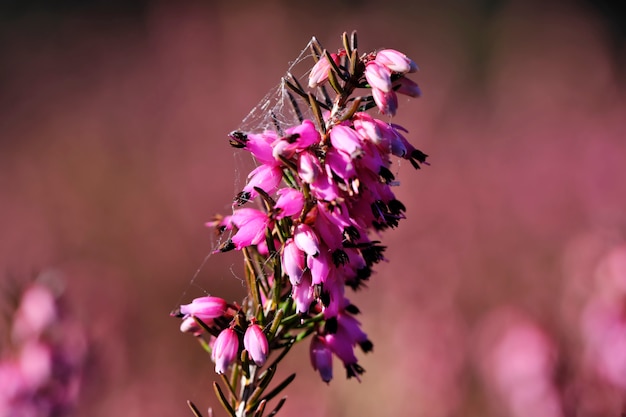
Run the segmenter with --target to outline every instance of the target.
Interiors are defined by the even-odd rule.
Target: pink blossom
[[[36,284],[31,286],[23,293],[13,326],[13,337],[19,341],[38,336],[57,319],[57,311],[56,302],[53,295],[49,289],[45,286]]]
[[[330,131],[330,137],[333,147],[340,151],[345,153],[352,158],[356,157],[360,154],[361,148],[361,139],[354,129],[343,125],[336,125]]]
[[[323,83],[328,77],[328,73],[332,70],[330,62],[327,60],[326,56],[321,56],[317,63],[313,66],[310,72],[309,77],[309,82],[308,84],[310,88],[314,88]],[[332,53],[330,55],[332,60],[338,65],[339,63],[339,55]]]
[[[309,270],[305,271],[299,284],[292,287],[292,297],[296,304],[296,313],[307,313],[314,299],[314,288],[312,284],[311,274]]]
[[[416,72],[418,68],[414,61],[413,61],[404,54],[394,49],[386,49],[378,51],[376,55],[375,61],[389,69],[390,71],[400,73]]]
[[[391,75],[391,71],[385,66],[376,61],[371,61],[366,64],[365,72],[365,76],[367,81],[370,85],[373,90],[379,90],[386,93],[390,92],[392,90]]]
[[[239,229],[236,234],[232,237],[232,241],[236,249],[240,250],[244,247],[260,243],[265,237],[265,232],[270,223],[270,221],[266,213],[256,209],[250,208],[241,208],[243,209],[236,210],[230,218],[230,221]]]
[[[354,351],[351,339],[346,331],[339,327],[335,333],[325,335],[325,341],[327,345],[331,350],[343,363],[346,369],[348,377],[358,376],[357,374],[362,373],[362,369],[357,365],[358,360],[354,353]]]
[[[297,146],[296,150],[302,150],[312,145],[319,143],[321,139],[320,135],[312,121],[307,119],[302,122],[302,124],[292,128],[287,129],[286,134],[288,136],[296,136],[294,142]]]
[[[257,160],[263,164],[270,165],[277,165],[278,163],[274,157],[272,145],[278,138],[276,132],[269,130],[259,134],[254,134],[252,133],[247,135],[247,141],[245,145],[245,149],[251,152]]]
[[[311,341],[310,350],[310,355],[311,363],[314,369],[319,372],[323,381],[328,383],[333,378],[332,361],[332,353],[325,339],[320,336],[314,336]]]
[[[321,175],[323,171],[320,163],[317,157],[311,152],[301,152],[298,162],[298,174],[302,181],[306,183],[311,184]]]
[[[243,191],[247,193],[252,198],[256,197],[259,193],[254,188],[259,188],[268,193],[273,193],[281,182],[282,178],[282,171],[279,166],[264,165],[260,165],[249,174],[248,178],[249,180]]]
[[[397,80],[394,84],[394,88],[396,92],[411,97],[415,98],[421,96],[421,91],[418,84],[409,79],[405,77],[401,77],[401,78]]]
[[[298,285],[300,282],[304,272],[305,262],[305,258],[304,253],[298,248],[293,239],[289,239],[284,246],[282,256],[282,265],[283,271],[287,274],[292,285]]]
[[[212,359],[215,364],[215,373],[222,374],[226,372],[231,363],[235,361],[238,355],[239,341],[237,334],[233,329],[229,328],[222,330],[215,340],[212,351]]]
[[[314,257],[318,255],[320,251],[320,242],[318,237],[313,228],[306,224],[302,223],[297,225],[294,231],[294,241],[297,247],[308,255]]]
[[[275,218],[280,219],[286,217],[296,217],[300,215],[304,205],[304,197],[301,191],[291,188],[283,188],[277,191],[279,197],[274,207],[277,211]]]
[[[225,314],[227,307],[226,301],[222,298],[210,296],[195,298],[190,304],[182,305],[180,307],[180,311],[185,317],[183,318],[194,316],[203,321],[209,321],[219,317]]]
[[[372,88],[372,95],[376,104],[378,108],[382,114],[394,116],[396,113],[398,106],[397,94],[393,91],[386,92],[376,88]]]
[[[330,252],[325,245],[320,245],[319,255],[315,257],[307,257],[307,265],[311,272],[312,279],[312,283],[315,285],[320,284],[325,282],[330,272],[331,268],[333,268],[332,259]]]
[[[262,328],[257,324],[253,323],[247,329],[244,335],[244,346],[251,358],[257,366],[261,366],[266,362],[269,351],[269,347],[267,338],[263,332]]]

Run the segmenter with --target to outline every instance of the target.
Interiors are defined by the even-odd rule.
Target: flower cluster
[[[39,417],[67,415],[76,403],[81,380],[81,372],[85,354],[85,340],[81,329],[77,328],[73,322],[63,317],[58,298],[48,284],[33,283],[23,293],[13,319],[10,338],[12,350],[3,352],[4,356],[0,362],[0,416],[35,416]]]
[[[272,350],[286,348],[267,369],[271,371],[292,344],[311,335],[310,354],[312,365],[326,383],[333,378],[333,355],[341,360],[349,377],[358,377],[363,372],[354,350],[357,345],[366,353],[374,347],[355,316],[360,311],[346,297],[346,287],[356,290],[363,287],[372,274],[374,265],[383,260],[385,247],[371,235],[396,226],[405,216],[405,207],[395,196],[391,187],[397,184],[391,169],[393,155],[408,160],[416,168],[425,163],[426,155],[409,143],[402,127],[373,117],[365,111],[375,107],[383,114],[395,115],[398,104],[397,93],[418,97],[419,86],[404,76],[418,68],[413,61],[398,51],[387,49],[362,55],[357,54],[355,33],[351,38],[344,34],[344,48],[333,55],[312,41],[312,50],[317,59],[309,74],[308,87],[323,91],[321,98],[306,90],[294,78],[283,80],[293,93],[305,99],[313,118],[300,120],[296,125],[256,133],[234,132],[230,133],[230,145],[251,152],[259,166],[250,173],[246,185],[234,200],[232,214],[218,217],[207,224],[226,237],[219,251],[238,250],[244,253],[249,296],[242,306],[230,305],[218,297],[202,297],[180,308],[175,314],[183,318],[182,330],[191,331],[202,337],[203,329],[211,335],[203,344],[210,351],[218,373],[225,373],[231,364],[243,367],[247,386],[261,387],[262,382],[251,377],[250,365],[263,366]],[[238,406],[251,410],[260,405],[247,398],[237,398],[224,406],[234,411]],[[335,99],[331,101],[326,91],[328,84],[335,91]],[[250,201],[260,203],[253,207],[249,206]]]

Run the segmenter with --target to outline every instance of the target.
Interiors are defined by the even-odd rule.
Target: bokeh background
[[[395,166],[402,185],[395,193],[407,206],[408,220],[384,236],[389,262],[379,266],[367,289],[350,298],[363,312],[361,319],[376,348],[361,359],[367,371],[362,382],[345,381],[338,362],[334,380],[327,387],[309,367],[307,345],[300,346],[283,365],[282,373],[298,372],[281,415],[320,416],[404,415],[413,416],[620,416],[626,391],[626,209],[626,60],[624,15],[608,1],[319,1],[315,2],[21,1],[2,1],[0,18],[0,278],[3,288],[51,269],[64,276],[66,305],[86,330],[90,347],[76,416],[191,416],[184,402],[190,398],[202,409],[218,407],[210,385],[215,378],[210,361],[191,336],[179,333],[177,320],[167,316],[174,307],[206,292],[236,301],[244,294],[239,253],[208,257],[216,240],[203,224],[218,212],[226,213],[247,172],[247,159],[228,146],[226,134],[239,126],[252,107],[273,87],[314,34],[330,50],[339,48],[342,31],[359,30],[361,52],[387,46],[403,51],[417,62],[421,71],[412,77],[423,89],[423,98],[402,101],[396,122],[408,128],[411,142],[430,155],[431,166],[416,172],[406,163]]]

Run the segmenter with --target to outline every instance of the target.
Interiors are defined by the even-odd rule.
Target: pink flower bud
[[[320,375],[323,381],[328,383],[333,378],[332,361],[332,353],[324,338],[320,336],[314,336],[311,341],[310,350],[310,357],[313,368],[320,373]]]
[[[324,55],[318,61],[313,67],[309,75],[309,87],[314,88],[321,84],[328,78],[328,74],[331,69],[331,65]],[[339,55],[332,53],[330,55],[334,62],[338,65],[339,63]]]
[[[226,328],[217,337],[214,343],[212,351],[212,359],[215,364],[215,369],[216,373],[221,374],[225,373],[227,369],[236,359],[238,355],[239,343],[238,337],[235,331],[230,328]]]
[[[305,262],[305,257],[303,252],[298,248],[293,239],[289,239],[285,244],[282,255],[282,264],[283,272],[287,274],[292,285],[298,285],[300,282],[304,272]]]
[[[275,209],[277,209],[278,213],[275,218],[280,219],[286,217],[299,216],[304,206],[304,197],[301,191],[291,188],[283,188],[277,191],[279,197],[275,205]]]
[[[385,66],[376,61],[371,61],[366,64],[365,75],[367,81],[370,85],[372,89],[378,89],[386,93],[391,91],[392,86],[391,79],[391,73],[389,69]]]
[[[361,151],[361,139],[354,129],[343,125],[335,125],[330,131],[330,137],[333,147],[340,151],[345,153],[353,158],[359,155]]]
[[[320,242],[318,237],[314,230],[310,226],[306,224],[302,223],[297,226],[294,231],[294,240],[296,245],[300,250],[304,251],[307,255],[315,257],[319,254],[319,250]]]
[[[321,175],[322,169],[319,161],[311,151],[301,152],[298,165],[298,174],[301,179],[306,183],[311,184]]]
[[[222,316],[226,312],[227,304],[225,300],[219,297],[205,296],[193,300],[192,303],[185,305],[181,305],[180,312],[187,317],[194,316],[204,321],[208,321]]]
[[[265,231],[269,224],[269,219],[266,213],[256,209],[248,208],[236,210],[231,217],[231,222],[239,229],[236,234],[232,237],[232,241],[236,248],[239,250],[246,246],[255,245],[265,239]]]
[[[416,63],[399,51],[392,49],[385,49],[378,52],[376,56],[375,61],[386,67],[391,71],[401,73],[414,72],[418,70]]]
[[[377,106],[382,114],[394,116],[396,113],[398,105],[397,94],[393,91],[385,92],[376,88],[372,88],[372,95]]]
[[[261,327],[257,324],[251,324],[247,329],[244,336],[244,346],[251,358],[257,366],[261,366],[266,362],[269,351],[268,341]]]
[[[415,98],[421,96],[421,91],[417,83],[405,77],[402,77],[393,85],[398,87],[395,90],[397,93],[409,96]]]

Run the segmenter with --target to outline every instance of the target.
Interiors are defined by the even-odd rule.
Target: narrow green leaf
[[[202,417],[202,415],[197,407],[192,402],[188,400],[187,403],[195,417]]]
[[[277,395],[291,383],[295,378],[296,374],[294,372],[275,388],[269,392],[266,396],[264,396],[262,400],[270,401],[273,398]]]
[[[213,386],[217,396],[224,409],[228,412],[231,417],[237,417],[235,412],[234,410],[229,403],[217,382],[213,382]]]
[[[286,398],[288,397],[283,397],[271,413],[266,416],[269,417],[274,417],[282,407],[286,401]]]

